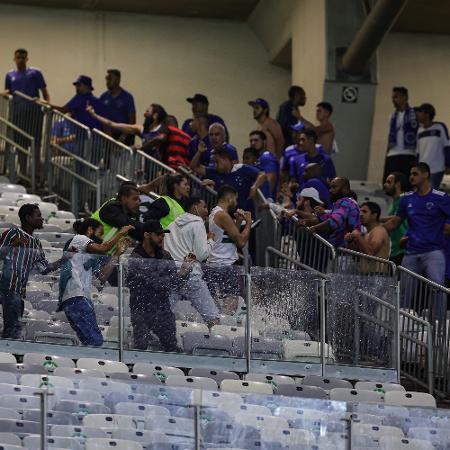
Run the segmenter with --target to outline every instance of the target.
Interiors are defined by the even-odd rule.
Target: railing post
[[[326,310],[325,312],[326,304],[326,284],[327,280],[321,277],[320,282],[320,331],[320,345],[321,375],[325,377],[326,369],[325,342],[326,340]]]
[[[48,385],[43,385],[37,393],[35,394],[40,396],[40,413],[41,427],[40,440],[41,444],[40,446],[41,450],[47,450],[48,446],[47,439],[47,425],[48,403],[48,395],[53,395],[48,390]]]
[[[428,385],[429,393],[432,394],[434,393],[434,370],[433,364],[434,360],[433,349],[433,329],[432,325],[428,322],[427,329],[427,345],[428,349],[427,354],[427,371]]]
[[[251,296],[251,275],[250,271],[245,273],[246,285],[245,300],[247,312],[246,317],[246,372],[249,373],[251,368],[251,359],[252,341],[251,318],[252,310],[251,305],[252,307]]]
[[[124,325],[124,310],[123,287],[123,261],[124,257],[121,255],[118,261],[118,313],[119,317],[118,324],[118,341],[119,361],[122,362],[124,358],[123,359],[124,345],[123,339]]]
[[[395,308],[394,315],[394,337],[395,341],[394,350],[395,366],[397,373],[397,381],[400,385],[401,373],[401,350],[400,327],[400,283],[399,279],[394,287],[394,304]]]
[[[34,194],[36,191],[36,163],[37,165],[36,156],[36,142],[35,138],[30,139],[30,144],[31,162],[30,160],[31,166],[31,192]]]

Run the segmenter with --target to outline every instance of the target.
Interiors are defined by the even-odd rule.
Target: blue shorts
[[[63,303],[62,307],[70,324],[76,333],[80,341],[83,345],[100,346],[103,344],[103,338],[97,323],[94,306],[90,300],[84,297],[79,296],[68,299]]]

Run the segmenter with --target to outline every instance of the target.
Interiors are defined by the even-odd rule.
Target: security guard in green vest
[[[162,196],[157,200],[151,204],[144,216],[144,221],[153,220],[159,220],[162,226],[165,230],[176,218],[184,213],[184,203],[189,196],[190,188],[188,177],[182,174],[172,174],[167,176],[166,187],[167,195]]]
[[[142,228],[143,224],[138,221],[137,217],[140,203],[138,186],[130,182],[125,182],[120,188],[116,199],[112,199],[106,202],[96,211],[90,216],[102,224],[104,229],[104,240],[107,241],[113,238],[119,231],[123,227],[127,225],[131,225],[135,228],[129,231],[129,236],[138,240],[142,240]],[[112,248],[108,254],[111,254],[115,251]]]

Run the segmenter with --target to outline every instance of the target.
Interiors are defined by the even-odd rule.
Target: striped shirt
[[[3,233],[0,238],[0,258],[3,262],[3,268],[0,280],[0,290],[5,291],[12,291],[25,298],[26,287],[30,273],[34,266],[41,272],[46,272],[49,265],[39,239],[35,238],[24,231],[20,228],[11,228]],[[17,246],[14,242],[18,240],[20,241]]]
[[[189,166],[190,162],[189,143],[191,139],[189,135],[181,130],[177,128],[172,126],[168,126],[169,132],[167,138],[167,165],[173,169],[177,169],[181,165],[185,166]]]

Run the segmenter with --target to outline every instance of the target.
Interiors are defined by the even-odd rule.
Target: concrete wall
[[[389,115],[392,111],[391,92],[392,87],[396,85],[405,85],[409,90],[410,102],[413,106],[426,102],[430,102],[435,106],[437,113],[436,120],[450,124],[450,104],[448,92],[448,87],[450,76],[450,35],[412,34],[394,33],[389,35],[380,48],[378,53],[379,73],[379,82],[376,95],[375,110],[372,132],[371,148],[368,175],[369,179],[376,181],[381,181],[383,171],[387,140]]]
[[[107,68],[116,67],[122,70],[123,86],[134,94],[137,105],[138,121],[148,104],[153,102],[162,104],[181,121],[190,116],[190,106],[184,99],[197,92],[207,94],[210,100],[210,111],[223,117],[229,127],[233,142],[241,151],[248,141],[248,134],[255,126],[247,100],[261,96],[266,98],[276,110],[279,103],[285,99],[291,76],[289,70],[271,65],[266,50],[246,23],[214,20],[191,19],[133,14],[90,12],[0,5],[0,74],[4,73],[13,67],[12,58],[14,48],[25,47],[30,51],[30,64],[40,68],[44,73],[53,103],[63,104],[75,93],[71,82],[81,73],[93,77],[96,95],[104,91],[104,75]]]

